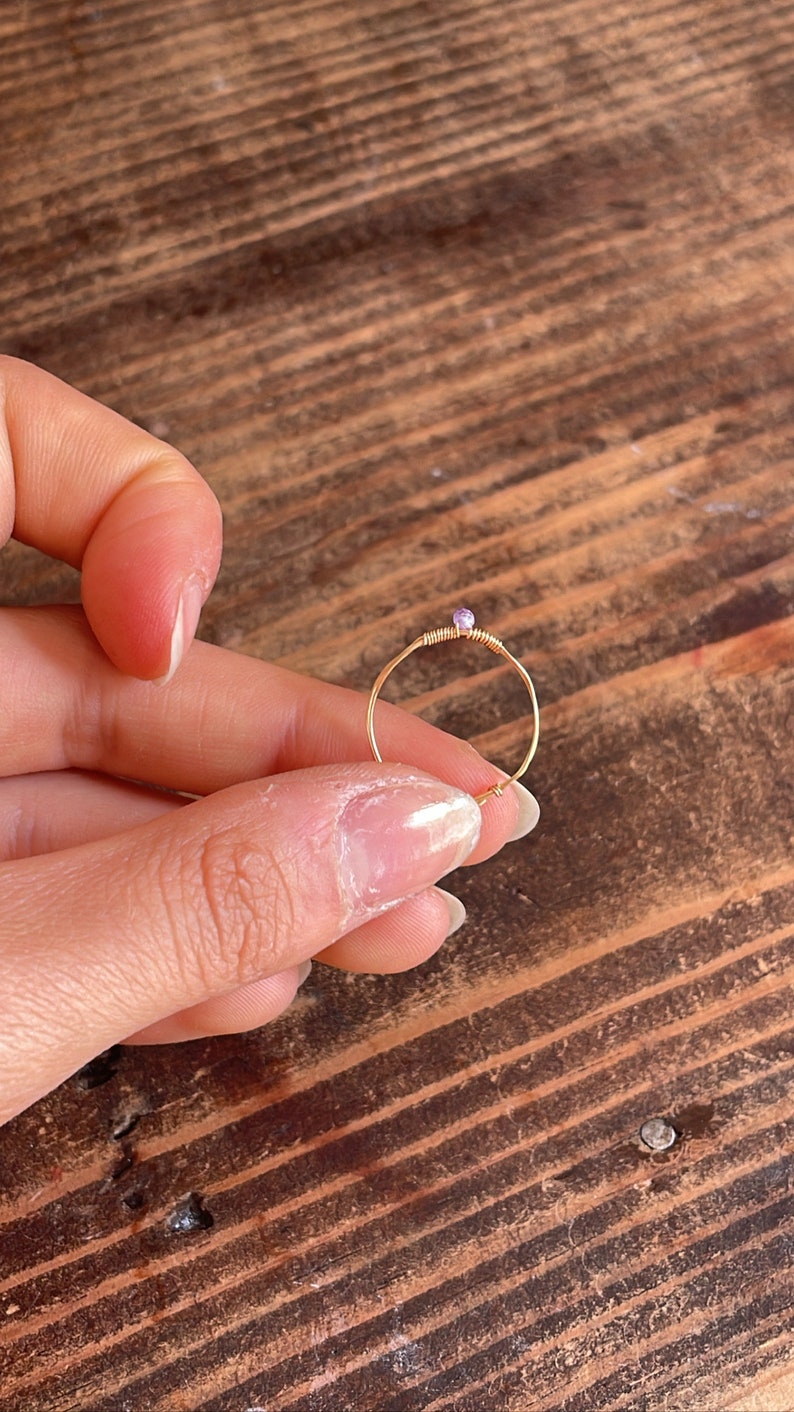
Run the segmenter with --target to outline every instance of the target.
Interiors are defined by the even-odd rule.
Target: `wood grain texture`
[[[0,1132],[0,1412],[252,1412],[481,1412],[773,1412],[791,1407],[794,896],[794,204],[794,5],[770,3],[489,0],[140,0],[10,2],[0,9],[2,349],[37,361],[180,446],[214,485],[226,513],[225,565],[201,626],[208,639],[364,690],[387,658],[463,600],[529,665],[541,696],[544,734],[530,780],[543,808],[538,833],[455,882],[471,919],[432,963],[403,977],[349,977],[318,967],[292,1011],[265,1031],[159,1051],[114,1051]],[[485,652],[437,650],[406,661],[394,694],[507,764],[523,753],[527,728],[524,688]],[[77,597],[75,575],[19,546],[8,547],[0,570],[5,603]],[[652,1154],[637,1136],[644,1118],[668,1116],[681,1134],[668,1154]]]

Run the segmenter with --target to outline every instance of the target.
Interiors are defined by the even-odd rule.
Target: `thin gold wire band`
[[[451,626],[436,628],[424,632],[399,653],[381,670],[372,687],[368,703],[366,722],[368,740],[375,760],[384,763],[376,740],[374,726],[374,711],[380,693],[386,681],[395,668],[417,649],[436,645],[442,642],[464,638],[481,643],[510,663],[520,676],[529,694],[533,717],[533,730],[529,747],[518,768],[509,779],[496,784],[474,798],[481,806],[489,796],[500,796],[509,784],[521,778],[531,763],[538,745],[540,729],[539,707],[532,679],[520,661],[513,656],[497,636],[474,625],[474,615],[468,610],[457,610]],[[458,617],[464,622],[470,621],[471,626],[461,626]]]

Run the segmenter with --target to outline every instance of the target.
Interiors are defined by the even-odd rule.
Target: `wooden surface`
[[[544,734],[530,780],[543,809],[537,834],[454,881],[471,920],[432,963],[404,977],[349,977],[318,967],[292,1012],[265,1031],[172,1049],[114,1052],[0,1132],[0,1412],[252,1412],[480,1412],[771,1412],[792,1408],[792,993],[794,638],[794,231],[792,171],[794,9],[768,0],[667,0],[666,4],[584,0],[142,0],[6,2],[0,10],[0,340],[178,444],[212,482],[226,510],[226,560],[201,630],[209,639],[365,690],[387,657],[463,601],[529,665],[541,696]],[[397,695],[506,763],[520,758],[528,729],[521,683],[474,651],[458,680],[443,650],[406,663]],[[76,597],[75,575],[14,546],[2,558],[5,603]],[[680,1138],[666,1155],[644,1148],[637,1130],[655,1114],[672,1119]]]

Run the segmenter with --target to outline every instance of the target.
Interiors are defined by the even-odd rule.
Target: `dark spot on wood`
[[[790,135],[794,128],[794,80],[789,72],[782,78],[767,79],[768,68],[764,71],[759,69],[754,87],[757,107],[759,113],[767,126],[777,134],[784,132]],[[773,69],[772,73],[777,73],[778,69]]]
[[[122,1195],[120,1199],[123,1205],[132,1211],[138,1211],[142,1209],[145,1204],[146,1200],[144,1192],[139,1188],[135,1188],[130,1191]]]
[[[179,1202],[167,1219],[167,1228],[174,1234],[187,1234],[211,1228],[214,1224],[214,1218],[204,1205],[202,1197],[198,1193],[192,1192]]]
[[[114,1140],[119,1141],[128,1136],[137,1126],[142,1115],[137,1112],[133,1112],[121,1117],[116,1121],[111,1130],[111,1136]]]
[[[100,1087],[114,1078],[118,1071],[122,1050],[122,1046],[115,1046],[98,1056],[80,1069],[73,1077],[73,1081],[80,1089],[91,1090]]]
[[[714,1120],[715,1107],[713,1103],[693,1103],[676,1112],[672,1120],[673,1124],[683,1138],[695,1139],[715,1135],[716,1127]]]
[[[113,1182],[118,1181],[124,1174],[130,1170],[134,1163],[135,1159],[135,1151],[130,1144],[124,1143],[122,1149],[122,1154],[111,1169],[110,1178]]]
[[[715,424],[714,431],[714,435],[724,440],[740,440],[745,433],[746,429],[744,423],[738,420],[724,419]]]

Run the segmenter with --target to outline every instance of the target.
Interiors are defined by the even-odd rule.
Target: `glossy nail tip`
[[[457,868],[477,845],[481,827],[481,810],[471,796],[438,782],[408,779],[362,794],[347,803],[340,821],[339,839],[342,889],[359,915],[410,895]]]
[[[538,822],[540,813],[538,802],[528,789],[515,780],[511,786],[518,799],[519,809],[518,817],[515,828],[507,841],[512,842],[524,837],[535,828]]]
[[[192,640],[197,628],[203,604],[203,588],[198,579],[192,578],[185,584],[178,607],[171,640],[169,667],[165,674],[155,680],[154,684],[160,686],[167,685],[173,678],[182,660],[187,646]]]
[[[169,667],[165,674],[155,680],[154,685],[165,686],[170,682],[181,662],[184,650],[184,642],[185,636],[184,623],[185,613],[184,600],[180,600],[171,639]]]
[[[449,917],[449,925],[446,934],[447,938],[454,934],[465,923],[467,916],[466,909],[462,902],[454,895],[441,888],[436,888],[437,892],[442,896],[447,906]]]

